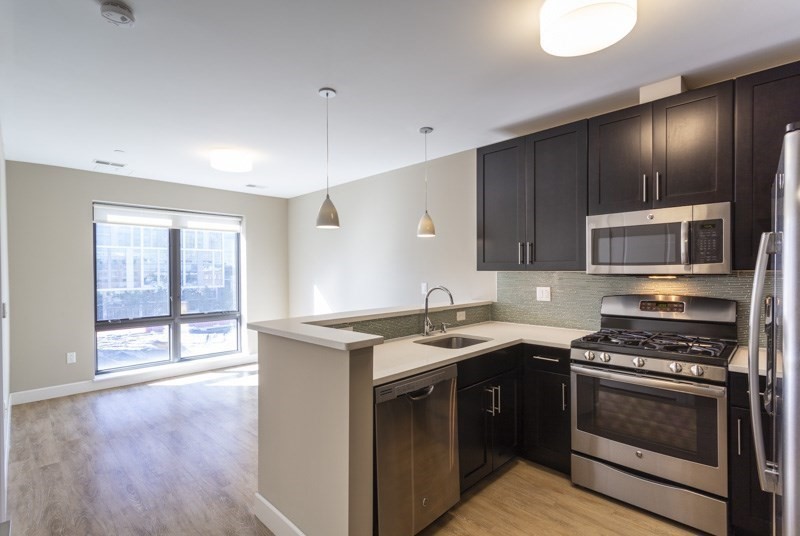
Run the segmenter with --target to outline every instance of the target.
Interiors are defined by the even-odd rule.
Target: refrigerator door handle
[[[767,268],[770,254],[774,253],[775,239],[775,233],[770,232],[762,234],[758,252],[751,298],[751,308],[749,318],[748,368],[749,400],[757,471],[760,485],[763,491],[771,493],[779,493],[779,476],[777,464],[767,461],[761,412],[761,406],[759,394],[759,332]]]

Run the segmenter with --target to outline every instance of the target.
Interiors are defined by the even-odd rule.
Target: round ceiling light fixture
[[[114,0],[106,0],[101,3],[101,14],[108,22],[117,26],[129,27],[132,26],[135,21],[132,11],[125,3]]]
[[[637,0],[545,0],[540,10],[540,41],[542,49],[549,54],[562,57],[571,57],[589,54],[606,48],[618,42],[631,32],[637,21]]]
[[[253,156],[248,152],[236,149],[215,149],[209,152],[209,158],[210,166],[214,169],[225,172],[239,173],[250,172],[253,168]]]

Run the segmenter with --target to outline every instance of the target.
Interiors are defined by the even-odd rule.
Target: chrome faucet
[[[423,336],[428,336],[434,331],[434,327],[428,315],[429,305],[429,297],[433,291],[440,290],[446,292],[450,299],[450,304],[453,305],[454,303],[453,297],[450,291],[445,286],[437,286],[430,289],[425,296],[424,309],[424,323]],[[446,324],[442,323],[441,331],[446,333]]]

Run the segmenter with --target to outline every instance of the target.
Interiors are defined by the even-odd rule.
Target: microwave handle
[[[685,265],[689,264],[689,221],[681,221],[681,235],[680,239],[681,243],[680,250],[681,260],[681,264]]]

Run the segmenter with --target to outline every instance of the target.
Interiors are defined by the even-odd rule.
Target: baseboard
[[[258,519],[270,530],[277,536],[304,536],[304,533],[286,517],[273,505],[263,497],[260,493],[256,493],[253,512]]]
[[[11,405],[16,405],[118,387],[201,372],[255,363],[257,362],[257,354],[243,355],[214,357],[141,369],[101,375],[92,380],[78,382],[11,393],[9,397]]]

